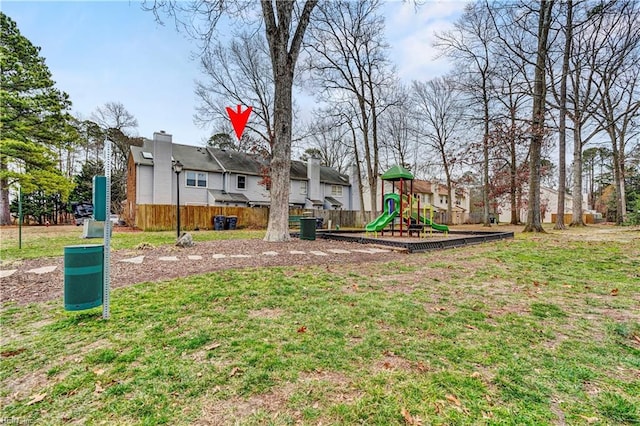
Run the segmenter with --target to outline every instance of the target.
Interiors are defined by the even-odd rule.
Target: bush
[[[635,201],[632,205],[632,210],[633,211],[628,214],[628,220],[631,225],[640,225],[640,197],[635,199]]]

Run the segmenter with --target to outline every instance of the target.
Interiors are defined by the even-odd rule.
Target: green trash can
[[[89,309],[103,304],[103,291],[104,245],[77,245],[64,247],[64,304],[65,310],[74,311]]]
[[[304,217],[300,219],[300,240],[316,240],[316,217]]]

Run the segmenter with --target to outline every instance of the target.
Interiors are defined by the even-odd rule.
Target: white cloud
[[[385,5],[385,12],[387,17],[386,30],[387,38],[391,46],[390,56],[392,61],[397,67],[399,76],[405,81],[418,80],[427,80],[446,73],[450,67],[448,61],[443,58],[436,59],[439,51],[432,46],[435,40],[434,33],[444,31],[450,28],[455,20],[460,16],[467,3],[460,1],[425,1],[416,8],[412,2],[390,2]]]

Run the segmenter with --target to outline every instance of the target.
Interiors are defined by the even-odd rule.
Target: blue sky
[[[210,135],[210,130],[197,127],[193,121],[197,100],[194,94],[194,81],[200,77],[197,61],[193,59],[196,46],[169,23],[165,26],[157,24],[152,13],[143,11],[139,2],[119,1],[102,2],[86,1],[72,1],[64,2],[42,1],[38,2],[3,0],[2,11],[16,21],[19,29],[34,45],[39,46],[58,88],[68,93],[73,103],[73,112],[87,119],[96,108],[110,101],[121,102],[139,120],[138,135],[151,138],[154,131],[163,130],[174,135],[174,142],[199,145]],[[448,28],[464,7],[464,2],[426,0],[416,12],[411,2],[390,2],[385,5],[387,39],[391,46],[390,56],[397,68],[399,76],[408,82],[413,79],[426,80],[446,72],[448,66],[444,60],[434,60],[435,52],[431,45],[434,31],[441,31]],[[305,100],[299,103],[304,110]]]

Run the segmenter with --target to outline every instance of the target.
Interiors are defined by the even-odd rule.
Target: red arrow
[[[237,105],[237,112],[229,107],[225,107],[231,121],[237,137],[239,141],[241,138],[250,115],[252,111],[252,107],[250,105],[243,113],[241,110],[241,105]]]

